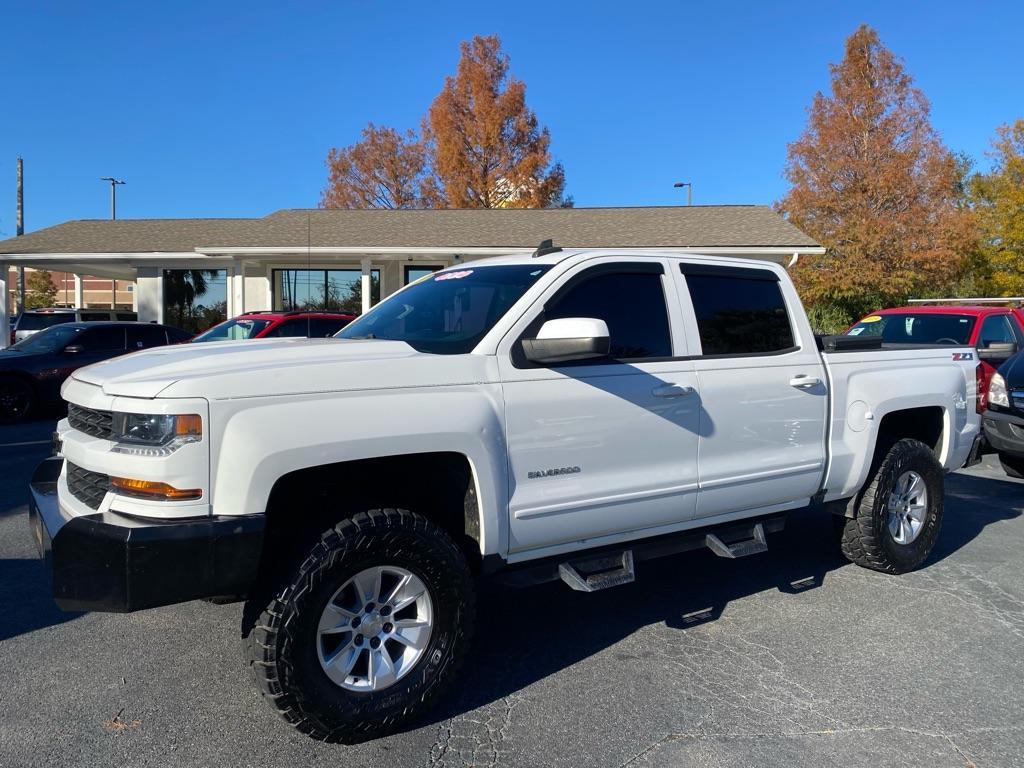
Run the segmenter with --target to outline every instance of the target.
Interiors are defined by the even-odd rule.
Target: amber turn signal
[[[194,500],[202,497],[202,489],[193,489],[181,490],[162,482],[158,482],[116,477],[111,477],[110,482],[113,489],[125,495],[158,500]]]
[[[202,436],[202,424],[201,417],[196,414],[188,414],[186,415],[177,415],[175,418],[175,436]]]

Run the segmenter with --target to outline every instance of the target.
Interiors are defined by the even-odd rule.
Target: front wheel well
[[[266,513],[266,530],[262,564],[295,562],[289,554],[304,557],[320,535],[346,517],[374,508],[400,508],[416,512],[445,530],[455,541],[473,569],[478,569],[481,560],[479,506],[472,466],[465,455],[453,452],[433,452],[364,459],[313,466],[290,472],[277,480],[270,493]]]

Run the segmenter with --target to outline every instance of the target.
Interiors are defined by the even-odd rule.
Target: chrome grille
[[[66,460],[66,475],[69,492],[77,499],[92,509],[98,509],[109,487],[109,475],[86,470]]]
[[[92,436],[107,439],[112,439],[112,413],[108,411],[97,410],[86,408],[68,403],[68,418],[70,426],[74,429]]]

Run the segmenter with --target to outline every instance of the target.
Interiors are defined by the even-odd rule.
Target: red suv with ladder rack
[[[985,410],[990,380],[998,365],[1024,347],[1024,311],[1020,309],[1021,297],[986,298],[911,300],[910,306],[878,310],[866,316],[846,331],[847,336],[881,337],[884,344],[948,344],[952,346],[974,346],[978,355],[976,408],[979,413]]]
[[[196,336],[192,342],[204,342],[238,340],[262,338],[297,337],[320,338],[332,336],[356,318],[356,314],[319,311],[254,311],[244,313],[221,323]]]

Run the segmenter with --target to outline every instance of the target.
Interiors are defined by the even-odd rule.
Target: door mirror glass
[[[81,353],[84,349],[83,345],[77,344],[72,344],[65,347],[63,351],[68,354],[76,354]]]
[[[978,355],[979,359],[989,362],[1006,360],[1016,354],[1018,350],[1018,345],[1013,342],[1001,342],[997,343],[992,343],[984,347],[978,349]]]
[[[536,338],[522,340],[524,354],[528,360],[537,363],[546,364],[603,357],[609,354],[610,346],[610,337],[608,327],[604,320],[592,318],[562,318],[546,321],[541,327]]]

